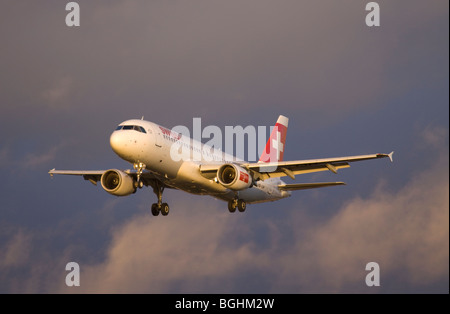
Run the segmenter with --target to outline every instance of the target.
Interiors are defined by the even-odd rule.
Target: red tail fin
[[[273,129],[269,139],[264,150],[261,155],[259,162],[274,162],[283,161],[283,157],[285,148],[285,143],[287,131],[288,123],[288,118],[282,115],[280,115]]]

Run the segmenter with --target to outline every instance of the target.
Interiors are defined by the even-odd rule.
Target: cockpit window
[[[118,130],[134,130],[143,133],[147,133],[143,127],[135,125],[120,125],[116,128],[116,132]]]

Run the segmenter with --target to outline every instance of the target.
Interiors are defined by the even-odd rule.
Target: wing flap
[[[328,167],[325,165],[320,166],[316,165],[312,167],[300,167],[299,166],[297,170],[291,170],[294,175],[310,173],[325,171],[330,171]],[[264,180],[270,178],[278,177],[282,177],[287,175],[285,171],[276,169],[275,171],[267,172],[260,173],[260,179]],[[346,163],[340,163],[342,164],[332,166],[336,169],[350,168],[350,165]]]

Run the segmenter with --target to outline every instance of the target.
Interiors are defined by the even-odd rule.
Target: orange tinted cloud
[[[388,182],[379,183],[370,197],[351,199],[336,211],[336,215],[324,221],[315,221],[308,211],[295,208],[285,208],[281,214],[290,216],[289,222],[279,223],[260,216],[256,218],[255,224],[264,226],[267,236],[263,248],[257,244],[261,241],[240,216],[226,213],[221,203],[213,208],[202,209],[201,200],[190,203],[191,210],[178,211],[163,219],[151,217],[148,213],[138,215],[113,232],[113,240],[103,263],[84,267],[81,292],[147,292],[154,293],[177,292],[239,292],[244,278],[250,278],[245,292],[251,292],[259,288],[250,281],[265,278],[267,292],[374,292],[365,286],[365,264],[374,261],[381,265],[381,282],[390,292],[411,291],[448,277],[449,249],[449,200],[448,155],[444,152],[439,160],[413,177],[407,185],[397,191],[390,191]],[[187,204],[173,202],[172,208],[187,208]]]

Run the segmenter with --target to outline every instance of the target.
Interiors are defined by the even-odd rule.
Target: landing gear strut
[[[137,179],[135,183],[135,188],[141,188],[143,187],[143,183],[140,179],[141,176],[143,172],[146,167],[146,166],[144,163],[140,162],[139,163],[135,163],[134,162],[133,167],[137,172]]]
[[[153,187],[153,192],[157,195],[158,199],[157,203],[152,204],[151,209],[152,215],[154,216],[158,216],[160,212],[163,216],[167,216],[169,213],[170,209],[168,204],[166,203],[162,203],[162,196],[164,189],[164,185],[158,182],[157,181]]]
[[[234,213],[236,211],[236,207],[239,211],[240,212],[244,212],[246,208],[246,203],[244,200],[240,199],[235,199],[228,202],[228,209],[230,213]]]

